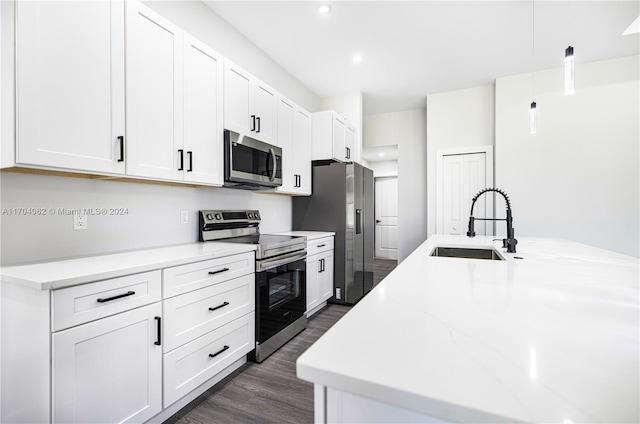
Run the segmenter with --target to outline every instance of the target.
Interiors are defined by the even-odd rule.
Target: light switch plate
[[[73,229],[76,230],[86,230],[88,227],[88,219],[87,215],[85,215],[73,214]]]
[[[180,223],[183,224],[188,224],[189,220],[189,211],[187,210],[181,210],[180,213]]]

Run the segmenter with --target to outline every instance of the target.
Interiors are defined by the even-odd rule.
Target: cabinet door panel
[[[185,33],[184,41],[184,150],[192,154],[185,156],[185,164],[184,179],[188,181],[223,185],[223,179],[223,77],[222,56],[194,38]]]
[[[307,313],[316,307],[320,302],[319,294],[320,264],[319,260],[320,254],[307,258],[306,280],[307,288],[306,295],[307,293]]]
[[[294,116],[293,129],[293,147],[295,159],[294,166],[294,173],[299,175],[299,182],[298,193],[303,194],[311,194],[311,119],[309,113],[301,109],[297,109]]]
[[[278,103],[278,111],[277,115],[278,121],[278,128],[277,145],[283,149],[282,164],[282,176],[283,182],[282,186],[277,189],[280,191],[290,191],[295,190],[294,166],[295,158],[294,160],[295,153],[293,149],[293,121],[295,110],[294,105],[287,99],[280,97]]]
[[[127,91],[126,95],[127,117],[127,174],[139,176],[175,180],[180,177],[178,149],[182,146],[182,62],[182,31],[143,5],[138,2],[127,2],[126,28],[127,32]]]
[[[120,1],[72,2],[21,2],[16,2],[17,72],[16,76],[17,140],[16,159],[18,163],[109,173],[124,173],[124,162],[118,162],[120,150],[118,136],[124,136],[124,3]]]
[[[155,317],[161,315],[161,303],[156,303],[53,334],[53,422],[75,422],[79,423],[100,422],[143,422],[161,411],[161,387],[162,347],[154,344],[157,339],[157,327]]]
[[[345,138],[345,124],[337,115],[333,117],[333,157],[337,159],[342,161],[346,161]]]
[[[345,125],[345,149],[347,149],[347,154],[346,161],[356,161],[356,140],[357,134],[355,128],[349,125]]]
[[[324,259],[324,270],[321,274],[319,285],[319,301],[321,302],[326,300],[333,296],[333,280],[334,260],[333,256],[335,251],[331,250],[333,251],[328,252],[321,257]]]
[[[277,122],[276,123],[277,113],[277,94],[275,90],[261,82],[256,82],[254,86],[254,108],[253,112],[259,120],[253,135],[256,138],[268,143],[275,144],[276,140]]]
[[[250,134],[252,130],[251,123],[251,104],[252,100],[251,93],[251,78],[246,72],[229,61],[225,61],[224,82],[224,115],[225,129],[231,130],[243,134]]]

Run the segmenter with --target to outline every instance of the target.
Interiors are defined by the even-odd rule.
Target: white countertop
[[[554,239],[519,238],[516,254],[501,253],[507,261],[429,257],[434,246],[493,246],[502,253],[501,242],[488,237],[432,236],[418,248],[298,359],[297,372],[301,379],[454,422],[565,422],[637,423],[640,419],[639,259],[571,242]]]
[[[255,251],[255,246],[246,244],[215,242],[198,242],[166,247],[84,257],[22,265],[3,267],[0,271],[2,275],[2,281],[29,286],[41,290],[50,290],[137,273],[247,252]]]
[[[302,231],[296,230],[298,231],[289,231],[276,233],[280,235],[299,236],[303,236],[307,237],[307,241],[336,235],[335,232],[313,231]]]

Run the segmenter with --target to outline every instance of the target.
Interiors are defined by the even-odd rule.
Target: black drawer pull
[[[317,248],[325,247],[327,245],[324,244],[320,244],[322,245],[317,245]]]
[[[156,345],[161,345],[161,317],[157,316],[156,315],[155,319],[157,323],[157,340],[153,343]]]
[[[209,311],[214,311],[224,307],[230,304],[230,303],[225,301],[226,302],[222,302],[224,303],[215,307],[211,307],[210,306]]]
[[[120,162],[123,162],[124,160],[124,137],[122,136],[118,136],[120,151],[120,158],[116,161]]]
[[[133,295],[135,295],[135,292],[133,291],[128,291],[127,293],[115,296],[108,298],[98,298],[96,302],[103,303],[121,298]]]
[[[219,355],[225,351],[229,349],[229,346],[225,345],[221,350],[213,354],[209,354],[209,357],[212,358],[213,358]]]
[[[224,272],[229,271],[229,268],[225,268],[218,270],[214,271],[210,271],[209,274],[212,275],[218,274]]]

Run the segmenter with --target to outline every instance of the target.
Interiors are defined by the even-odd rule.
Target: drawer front
[[[164,355],[163,363],[164,375],[164,407],[167,407],[245,355],[255,348],[255,334],[254,311]]]
[[[135,308],[156,302],[161,300],[161,272],[158,270],[149,272],[131,275],[52,291],[52,331],[57,331]]]
[[[314,240],[309,240],[307,243],[307,255],[310,256],[318,253],[323,252],[334,249],[334,238],[332,236],[328,237]]]
[[[163,297],[167,298],[192,291],[245,275],[254,273],[255,269],[255,252],[248,252],[242,254],[225,257],[169,268],[163,269]]]
[[[255,310],[255,280],[254,273],[231,280],[227,281],[171,298],[164,301],[164,352],[168,352],[215,329]]]

